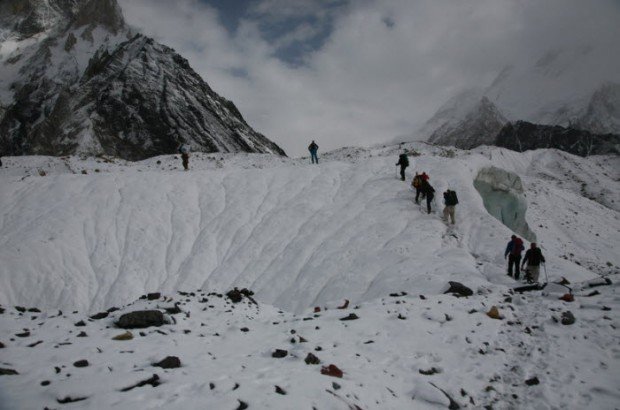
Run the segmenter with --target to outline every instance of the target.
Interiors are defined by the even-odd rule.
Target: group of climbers
[[[431,206],[435,195],[435,190],[429,181],[430,179],[429,175],[425,172],[420,173],[416,172],[411,184],[416,192],[415,203],[419,204],[420,197],[426,200],[427,213],[430,214],[432,210]],[[455,214],[455,207],[458,203],[458,198],[456,192],[453,190],[448,189],[443,193],[444,203],[443,218],[447,223],[449,219],[452,225],[454,225],[456,221]],[[401,179],[405,181],[405,169],[409,163],[407,157],[407,152],[405,149],[404,153],[399,156],[399,161],[396,165],[401,165]]]
[[[541,262],[544,265],[545,259],[540,248],[538,248],[536,243],[531,243],[530,248],[525,254],[522,262],[521,259],[521,254],[524,249],[523,240],[512,234],[511,240],[508,244],[505,251],[505,258],[508,258],[508,276],[513,277],[514,274],[514,280],[519,280],[521,271],[527,266],[525,270],[525,280],[530,283],[537,283],[539,279]],[[435,195],[435,190],[429,181],[430,177],[425,171],[420,174],[417,171],[411,183],[416,192],[415,199],[415,203],[419,204],[419,198],[426,199],[427,213],[431,214],[431,205]],[[454,190],[448,189],[443,193],[444,202],[443,219],[447,224],[448,219],[453,226],[456,222],[455,213],[455,206],[459,203],[457,195]],[[401,180],[405,181],[405,169],[410,165],[407,156],[408,153],[406,149],[402,154],[399,155],[399,161],[395,164],[400,167]]]
[[[539,279],[540,269],[540,265],[545,263],[545,259],[540,248],[538,248],[536,243],[532,242],[521,263],[521,254],[524,249],[523,240],[515,235],[511,235],[511,239],[508,243],[505,251],[504,258],[508,257],[508,276],[513,277],[513,266],[514,268],[514,280],[520,280],[520,269],[523,270],[527,262],[527,267],[525,270],[525,280],[529,283],[537,283]]]

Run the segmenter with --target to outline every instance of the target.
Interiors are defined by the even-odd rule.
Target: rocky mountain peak
[[[14,36],[20,39],[31,37],[50,30],[64,30],[71,27],[76,28],[87,26],[95,27],[102,26],[114,33],[124,28],[125,24],[121,9],[116,0],[1,0],[0,5],[0,31],[4,32],[4,37]]]
[[[79,8],[72,26],[76,27],[89,26],[103,26],[115,34],[125,27],[125,24],[121,9],[116,0],[88,0]]]
[[[181,142],[188,144],[197,152],[247,152],[285,154],[278,146],[250,127],[232,102],[218,95],[190,66],[189,62],[170,48],[140,34],[131,35],[125,24],[122,12],[116,0],[0,0],[0,39],[21,39],[41,33],[45,34],[28,41],[23,49],[16,47],[4,62],[11,72],[0,80],[0,150],[7,155],[64,155],[71,154],[94,155],[107,154],[131,160],[138,160],[157,155],[174,153]]]

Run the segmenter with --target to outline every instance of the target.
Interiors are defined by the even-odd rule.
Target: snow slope
[[[424,144],[409,144],[398,147],[346,148],[322,156],[318,167],[299,160],[259,154],[216,155],[193,154],[189,172],[180,171],[180,159],[165,155],[136,163],[109,158],[4,157],[0,175],[0,371],[0,385],[0,409],[58,407],[65,398],[85,399],[62,408],[244,408],[242,402],[253,408],[386,409],[496,408],[500,409],[615,408],[620,398],[618,297],[620,173],[619,157],[577,157],[551,149],[519,153],[489,146],[470,151],[452,151]],[[559,301],[568,288],[551,284],[544,292],[519,295],[510,290],[516,283],[505,275],[503,251],[511,231],[488,213],[473,183],[480,171],[498,167],[521,178],[527,207],[525,219],[545,251],[549,280],[569,279],[576,302]],[[446,226],[436,213],[428,215],[412,202],[413,191],[396,177],[395,159],[404,147],[421,152],[408,171],[427,171],[438,194],[448,187],[458,190],[457,227]],[[144,308],[162,310],[177,304],[182,313],[169,314],[163,327],[132,330],[133,341],[110,340],[125,331],[114,326],[122,314]],[[247,300],[236,306],[211,292],[224,292],[235,286],[252,288],[257,304]],[[450,279],[464,283],[475,292],[465,299],[443,294]],[[182,368],[165,370],[151,365],[169,355],[179,356]],[[321,374],[320,368],[333,363],[345,372],[341,379]],[[161,385],[121,390],[156,375]],[[600,280],[599,274],[611,278],[612,285],[589,289],[589,280]],[[115,306],[104,320],[89,319],[90,314]],[[161,291],[162,297],[134,302],[143,293]],[[568,310],[577,318],[572,326],[559,323]],[[306,365],[303,358],[314,352],[322,364]],[[498,306],[501,321],[486,316],[491,306]],[[285,359],[271,357],[275,349],[288,350]],[[351,302],[346,310],[336,309],[346,298]],[[88,367],[76,367],[73,362],[88,359]],[[340,320],[354,312],[357,320]]]
[[[236,286],[253,288],[261,301],[295,311],[347,297],[355,302],[381,297],[387,289],[438,293],[448,280],[466,281],[476,286],[493,282],[505,284],[502,251],[511,232],[488,213],[472,183],[480,169],[494,165],[522,176],[528,197],[526,219],[549,257],[549,274],[555,278],[584,279],[618,269],[620,258],[615,248],[620,239],[618,216],[618,168],[552,151],[519,154],[500,149],[459,152],[453,160],[441,156],[441,150],[428,151],[415,160],[415,169],[428,171],[439,197],[448,186],[457,190],[460,199],[457,228],[454,232],[435,215],[427,215],[412,205],[412,190],[394,177],[397,147],[362,151],[340,151],[327,156],[319,166],[266,155],[219,156],[196,154],[192,159],[193,172],[179,172],[180,161],[168,156],[135,163],[38,157],[6,158],[0,189],[0,238],[0,303],[94,310],[129,302],[145,292],[200,288],[223,290]],[[606,206],[582,196],[579,180],[587,168],[594,197],[598,188],[610,205]],[[30,175],[33,169],[47,170],[47,176]],[[562,161],[571,161],[572,166],[562,169]]]

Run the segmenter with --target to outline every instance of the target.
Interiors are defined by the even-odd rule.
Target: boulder
[[[276,349],[272,354],[272,357],[277,358],[283,358],[287,356],[288,354],[287,350],[280,349]]]
[[[562,313],[561,320],[562,325],[570,325],[574,324],[576,320],[574,316],[571,311],[567,311]]]
[[[89,366],[89,362],[87,360],[83,359],[81,360],[79,360],[73,363],[74,366],[79,368],[83,367],[87,367]]]
[[[343,376],[343,371],[333,364],[330,364],[330,365],[322,367],[321,370],[321,374],[326,375],[333,377],[342,378]]]
[[[159,362],[153,364],[153,366],[162,368],[167,369],[177,368],[181,367],[181,362],[179,358],[175,356],[168,356]]]
[[[308,353],[305,359],[304,360],[306,364],[311,365],[309,364],[315,365],[320,364],[320,360],[318,357],[311,353]]]
[[[473,292],[471,289],[464,285],[458,282],[450,281],[449,282],[449,287],[444,293],[444,294],[449,293],[453,294],[454,296],[461,297],[473,296]]]
[[[141,311],[135,311],[122,315],[116,323],[116,326],[122,328],[126,329],[145,328],[153,326],[162,326],[164,323],[164,317],[162,312],[158,310],[145,310]]]

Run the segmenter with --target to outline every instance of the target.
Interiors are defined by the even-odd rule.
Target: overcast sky
[[[250,125],[277,143],[291,156],[306,155],[310,140],[315,139],[323,151],[343,146],[366,145],[390,141],[396,136],[411,134],[446,100],[464,88],[489,85],[502,68],[513,62],[536,61],[547,50],[583,45],[608,47],[610,58],[617,60],[620,53],[620,0],[174,0],[119,0],[128,23],[182,54],[213,89],[236,104]]]

